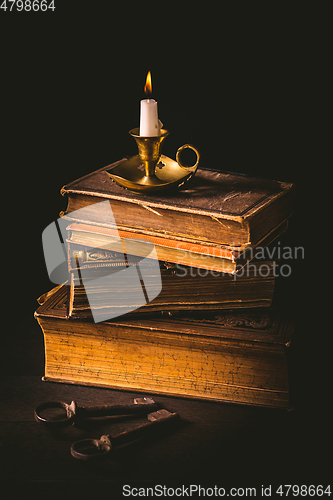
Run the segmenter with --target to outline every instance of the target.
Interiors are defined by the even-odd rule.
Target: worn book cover
[[[285,408],[289,407],[288,351],[293,330],[293,321],[273,309],[252,309],[240,311],[221,311],[208,314],[201,313],[165,318],[134,319],[126,316],[97,324],[90,320],[66,319],[67,287],[61,286],[44,297],[45,302],[37,309],[35,316],[43,331],[45,344],[45,380],[78,384],[84,384],[147,392]]]
[[[158,236],[182,241],[211,243],[228,246],[233,249],[241,250],[249,246],[255,246],[263,239],[291,216],[294,197],[294,186],[288,183],[205,169],[198,169],[195,175],[183,189],[149,196],[131,192],[113,183],[107,173],[124,160],[102,168],[63,187],[61,193],[68,196],[68,207],[65,215],[71,220],[71,213],[75,212],[72,220],[76,221],[109,225],[109,214],[101,212],[95,221],[93,212],[89,217],[89,210],[84,211],[84,219],[80,219],[79,209],[90,207],[101,201],[109,200],[115,223],[119,229]]]

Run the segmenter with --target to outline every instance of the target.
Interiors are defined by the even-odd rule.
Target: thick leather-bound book
[[[88,298],[92,293],[98,306],[94,313],[96,317],[115,311],[119,306],[115,304],[113,298],[118,289],[132,304],[139,303],[134,314],[139,314],[151,312],[170,312],[188,310],[212,310],[242,308],[269,307],[272,302],[275,282],[274,271],[274,262],[253,261],[243,269],[241,275],[232,276],[219,272],[164,262],[159,262],[159,268],[154,265],[152,259],[144,259],[145,277],[151,286],[156,282],[160,287],[160,279],[154,281],[155,273],[160,272],[162,287],[160,294],[158,288],[156,297],[141,307],[141,288],[139,292],[122,278],[118,272],[126,268],[124,262],[121,258],[117,260],[117,253],[74,244],[69,244],[70,277],[71,276],[68,310],[68,316],[77,318],[92,317]],[[127,255],[127,266],[135,266],[140,259],[136,257]],[[105,285],[105,276],[111,277],[109,288]],[[76,266],[80,261],[80,268]],[[84,272],[84,281],[81,277]]]
[[[182,189],[148,196],[131,192],[113,183],[107,173],[122,161],[102,168],[63,187],[61,191],[62,195],[68,195],[68,204],[65,216],[71,220],[71,213],[109,199],[115,223],[119,229],[169,238],[183,241],[213,243],[241,250],[249,246],[255,246],[291,215],[293,205],[294,191],[292,184],[278,181],[250,177],[242,175],[203,169],[198,169],[195,176]],[[85,210],[84,222],[109,225],[109,212],[100,213],[96,221],[93,214],[89,219],[89,211]],[[81,220],[78,211],[72,220]]]
[[[97,324],[90,320],[66,319],[67,286],[59,286],[54,293],[48,295],[45,302],[37,309],[35,316],[43,331],[45,343],[45,380],[68,383],[93,385],[127,390],[157,393],[285,408],[289,406],[289,393],[287,359],[288,349],[293,329],[293,322],[271,309],[264,309],[236,311],[222,311],[212,314],[181,315],[164,319],[158,318],[133,319],[128,316]]]

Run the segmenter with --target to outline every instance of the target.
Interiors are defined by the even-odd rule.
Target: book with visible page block
[[[37,309],[35,316],[43,331],[45,344],[45,380],[156,393],[284,408],[289,408],[288,352],[294,323],[274,309],[268,308],[232,311],[224,310],[210,314],[202,313],[180,314],[165,318],[132,318],[127,315],[110,321],[95,323],[88,319],[67,319],[67,286],[60,286],[43,297],[44,303]]]
[[[67,226],[68,237],[66,241],[70,244],[83,245],[103,250],[123,252],[128,255],[145,257],[151,253],[153,248],[157,260],[214,271],[231,274],[236,274],[265,247],[270,244],[287,229],[288,221],[285,221],[260,242],[260,246],[247,248],[242,251],[232,250],[221,245],[192,243],[161,237],[124,231],[117,228],[112,228],[90,224],[74,223]]]
[[[198,169],[195,176],[183,189],[149,196],[128,191],[112,182],[107,173],[124,160],[102,168],[63,187],[61,193],[68,196],[68,205],[65,217],[73,221],[108,226],[109,222],[108,214],[101,211],[96,221],[93,209],[90,218],[89,209],[96,203],[109,200],[117,230],[132,231],[135,240],[135,234],[144,234],[192,244],[199,243],[207,245],[223,245],[233,251],[242,251],[248,247],[256,246],[291,216],[294,198],[294,186],[288,183],[205,169]],[[79,211],[84,208],[84,220],[80,219]]]
[[[213,310],[243,308],[269,307],[272,302],[275,282],[274,269],[275,262],[264,262],[260,260],[255,260],[243,268],[240,275],[233,276],[219,272],[160,261],[158,267],[154,266],[152,259],[144,259],[145,275],[149,282],[150,286],[156,288],[155,298],[142,306],[141,298],[142,290],[136,291],[131,282],[127,282],[119,271],[123,269],[125,264],[123,255],[113,251],[80,245],[70,242],[68,248],[68,258],[70,275],[68,309],[68,316],[75,318],[92,317],[88,297],[93,297],[94,303],[98,303],[98,308],[94,308],[94,317],[103,316],[106,320],[109,311],[112,318],[118,306],[113,299],[115,291],[119,290],[119,294],[125,294],[132,304],[138,304],[134,314],[160,312],[165,313],[188,310]],[[126,266],[136,266],[140,261],[140,257],[126,254]],[[104,276],[110,278],[109,288],[105,286]],[[160,292],[160,280],[155,274],[160,273],[162,288]]]

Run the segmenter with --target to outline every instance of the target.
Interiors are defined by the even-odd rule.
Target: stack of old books
[[[289,407],[289,398],[287,356],[293,326],[291,321],[272,306],[275,279],[274,262],[263,260],[263,249],[285,231],[292,211],[294,190],[291,184],[198,168],[196,175],[182,190],[147,196],[130,192],[114,184],[108,174],[117,162],[71,183],[62,189],[62,194],[68,196],[68,207],[60,220],[67,251],[66,267],[68,275],[65,283],[40,297],[40,305],[35,315],[43,331],[45,340],[45,380],[92,385],[139,391],[280,407]]]

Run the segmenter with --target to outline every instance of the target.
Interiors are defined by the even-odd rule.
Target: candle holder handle
[[[178,164],[181,167],[185,169],[189,169],[196,171],[197,167],[199,163],[200,158],[200,154],[198,150],[192,145],[188,144],[185,144],[178,149],[176,155],[176,160]],[[181,163],[180,158],[180,152],[187,148],[193,150],[196,154],[196,160],[195,164],[191,167],[186,166]]]

